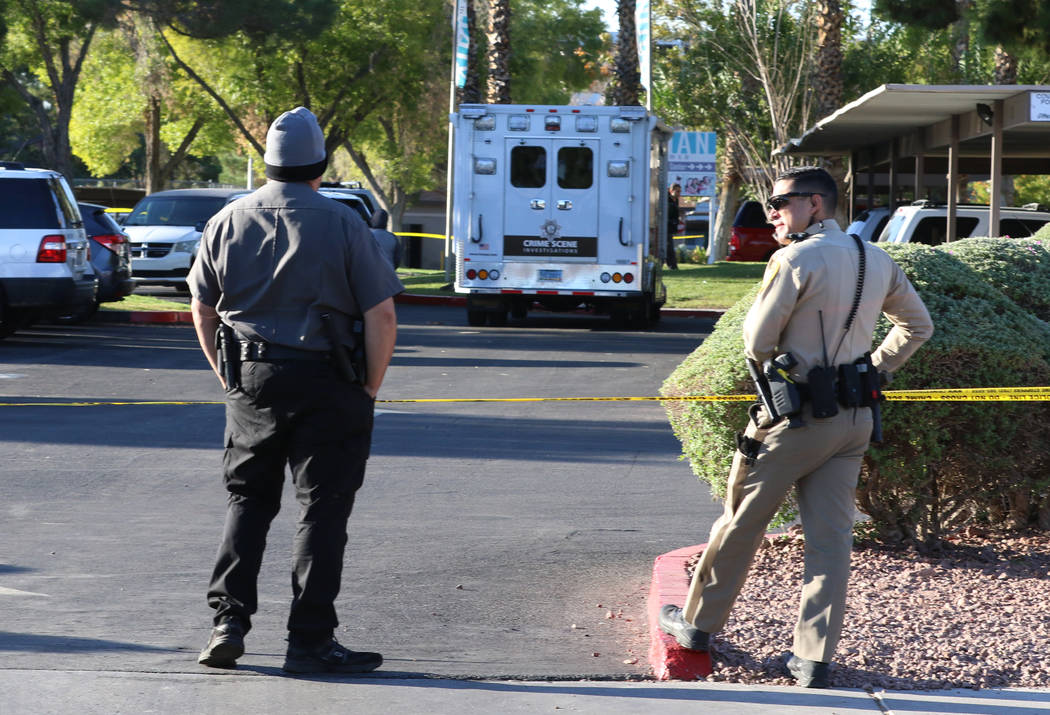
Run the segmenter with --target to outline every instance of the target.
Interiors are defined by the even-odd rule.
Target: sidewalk
[[[101,671],[36,671],[0,670],[0,713],[107,713],[122,712],[195,713],[372,713],[391,715],[425,712],[439,714],[571,712],[616,715],[713,712],[723,715],[818,713],[870,713],[1018,715],[1050,713],[1050,692],[1030,690],[989,691],[867,692],[859,690],[809,690],[791,687],[755,686],[699,682],[678,682],[459,680],[374,675],[355,678],[309,677],[294,678],[281,675],[276,665],[265,672],[153,673]]]

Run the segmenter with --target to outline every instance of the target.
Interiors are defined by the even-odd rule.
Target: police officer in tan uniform
[[[349,651],[332,637],[338,622],[333,604],[340,588],[348,519],[363,479],[370,446],[375,399],[394,349],[397,329],[393,298],[403,288],[362,219],[351,209],[316,192],[327,164],[324,136],[314,115],[302,106],[278,116],[268,130],[264,159],[269,183],[225,207],[207,223],[188,283],[193,294],[192,313],[200,345],[226,391],[224,477],[228,498],[225,526],[207,595],[215,626],[198,662],[211,667],[235,668],[257,606],[257,579],[270,523],[279,511],[285,468],[289,466],[300,511],[293,547],[292,593],[284,671],[352,673],[372,671],[383,662],[379,653]],[[357,334],[354,324],[363,324],[363,336]]]
[[[839,405],[837,379],[829,417],[813,417],[817,398],[803,399],[800,415],[771,423],[766,410],[758,410],[746,430],[736,455],[729,479],[724,512],[713,527],[707,547],[696,568],[684,608],[669,604],[661,607],[660,627],[688,649],[708,650],[709,636],[724,626],[768,525],[792,487],[796,488],[800,516],[805,537],[804,578],[800,610],[787,667],[800,686],[828,687],[828,671],[842,628],[851,555],[857,478],[873,429],[872,407]],[[804,397],[820,375],[841,375],[840,370],[865,362],[879,314],[885,314],[894,326],[867,362],[888,379],[934,332],[928,311],[901,269],[882,249],[845,234],[833,219],[837,200],[837,185],[826,171],[811,166],[785,170],[775,183],[767,206],[777,241],[784,247],[769,260],[759,295],[746,317],[743,332],[746,356],[758,364],[787,352],[798,362],[786,372]]]

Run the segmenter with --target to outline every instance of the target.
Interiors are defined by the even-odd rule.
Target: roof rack
[[[1050,211],[1050,207],[1046,205],[1032,202],[1020,206],[1001,206],[1002,209],[1037,211]],[[939,208],[947,206],[946,202],[933,201],[928,199],[919,199],[911,202],[909,205],[922,208]],[[984,203],[968,203],[960,202],[955,205],[962,208],[979,208],[988,209],[990,204]]]
[[[0,161],[0,169],[9,170],[23,170],[26,168],[24,164],[20,162],[10,161]]]

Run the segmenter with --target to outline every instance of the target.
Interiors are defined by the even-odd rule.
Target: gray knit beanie
[[[267,135],[264,159],[266,176],[277,181],[290,182],[309,181],[321,176],[327,167],[327,158],[323,133],[314,114],[301,106],[282,114],[270,125]]]

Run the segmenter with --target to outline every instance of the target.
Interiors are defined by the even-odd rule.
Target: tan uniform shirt
[[[760,292],[746,317],[743,332],[746,355],[760,363],[775,355],[790,352],[799,363],[790,373],[796,381],[805,382],[812,367],[824,364],[825,349],[829,366],[852,362],[870,350],[876,321],[883,312],[894,326],[872,356],[872,362],[878,370],[894,372],[933,334],[933,325],[927,309],[902,270],[883,249],[863,241],[866,260],[862,297],[848,333],[843,331],[857,290],[860,255],[853,239],[841,230],[834,220],[827,219],[808,228],[809,238],[794,242],[775,253],[768,263]]]
[[[370,230],[353,210],[318,193],[305,183],[270,181],[258,190],[227,205],[209,221],[203,233],[200,250],[187,280],[192,294],[202,303],[214,307],[222,319],[244,337],[294,348],[322,351],[331,347],[319,315],[329,312],[337,323],[337,332],[350,342],[350,320],[404,289],[390,264],[382,254]]]

